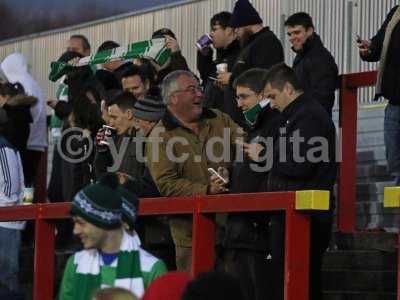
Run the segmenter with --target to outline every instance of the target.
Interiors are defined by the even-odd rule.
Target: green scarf
[[[81,58],[77,64],[73,65],[62,62],[51,62],[51,70],[48,79],[54,82],[78,66],[102,64],[112,61],[119,60],[124,60],[136,58],[142,58],[142,57],[151,59],[161,67],[168,63],[171,53],[170,49],[166,48],[164,38],[159,38],[146,41],[136,42],[124,47],[120,47],[108,50],[101,51],[89,56]]]
[[[246,121],[249,126],[254,126],[255,123],[257,119],[258,114],[262,111],[262,109],[268,105],[270,101],[269,99],[264,99],[262,100],[254,106],[248,110],[243,112],[244,116]]]
[[[166,272],[165,266],[162,262],[141,249],[137,240],[124,231],[120,249],[116,263],[116,277],[114,282],[114,286],[127,289],[134,293],[138,298],[142,297],[145,289],[151,281],[160,275]],[[93,293],[101,287],[102,278],[101,277],[101,271],[102,259],[100,253],[95,249],[89,249],[80,251],[71,256],[67,263],[64,274],[59,296],[59,300],[91,300]]]

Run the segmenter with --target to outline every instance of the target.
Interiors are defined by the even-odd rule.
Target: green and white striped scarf
[[[166,48],[164,37],[155,39],[133,43],[129,45],[99,52],[89,56],[81,58],[77,63],[73,65],[62,62],[51,62],[51,70],[48,79],[54,82],[77,66],[92,65],[103,64],[111,61],[124,60],[136,58],[147,58],[152,60],[162,68],[169,60],[171,53],[170,49]]]
[[[148,283],[144,281],[146,276],[146,272],[156,271],[155,268],[159,267],[158,274],[165,273],[165,266],[161,261],[140,248],[138,240],[124,231],[120,249],[117,260],[112,264],[116,269],[116,277],[114,282],[114,286],[124,288],[131,291],[139,298],[143,296],[145,288]],[[72,279],[68,284],[73,286],[73,288],[62,288],[59,299],[87,300],[91,299],[92,294],[98,289],[106,286],[101,286],[101,273],[102,259],[100,253],[95,248],[78,252],[72,257],[73,261],[73,274],[63,276]],[[63,285],[67,284],[63,282]]]

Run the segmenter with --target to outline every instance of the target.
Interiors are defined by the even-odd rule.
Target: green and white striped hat
[[[100,228],[108,230],[116,229],[121,226],[121,195],[110,187],[99,182],[87,186],[77,193],[71,204],[71,215],[79,216],[88,222]]]

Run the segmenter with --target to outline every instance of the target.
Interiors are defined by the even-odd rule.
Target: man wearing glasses
[[[167,110],[164,116],[151,132],[146,147],[147,164],[151,174],[162,196],[188,196],[225,193],[228,189],[229,175],[227,170],[234,156],[234,141],[241,136],[242,130],[226,115],[217,110],[202,108],[203,94],[198,81],[192,73],[187,71],[175,71],[165,77],[162,84],[162,97]],[[170,222],[171,234],[175,244],[176,254],[176,263],[178,270],[190,271],[192,257],[191,253],[192,241],[192,221],[190,217],[171,217]],[[208,168],[212,168],[220,174],[210,176]]]
[[[211,45],[197,51],[197,67],[205,89],[204,94],[204,103],[206,107],[218,109],[223,112],[228,114],[234,121],[241,125],[244,120],[243,115],[234,100],[234,92],[231,86],[228,85],[229,81],[229,77],[232,67],[235,62],[240,51],[240,46],[233,28],[230,25],[232,13],[226,11],[222,11],[214,15],[210,21],[210,37],[212,41],[212,46]],[[225,65],[227,72],[220,72],[216,69],[218,65]],[[216,58],[213,62],[213,52],[212,48],[216,49]]]
[[[242,110],[249,128],[246,140],[242,145],[245,154],[243,161],[236,161],[233,165],[231,193],[243,193],[266,192],[268,173],[272,165],[272,151],[273,137],[277,134],[279,125],[279,112],[271,108],[269,99],[265,98],[264,91],[267,70],[259,68],[254,68],[246,71],[234,80],[233,86],[236,91],[237,106]],[[224,240],[224,266],[226,271],[233,275],[237,275],[246,299],[273,299],[270,294],[274,287],[271,287],[271,263],[268,239],[269,229],[269,216],[264,212],[251,213],[229,213]]]

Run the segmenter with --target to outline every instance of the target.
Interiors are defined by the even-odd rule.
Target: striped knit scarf
[[[171,52],[165,45],[165,38],[158,38],[155,39],[133,43],[129,45],[99,52],[89,56],[81,58],[76,64],[72,64],[61,62],[51,62],[51,70],[48,79],[54,82],[69,72],[75,67],[79,66],[103,64],[111,61],[124,60],[136,58],[148,58],[152,60],[162,68],[169,60]]]
[[[376,95],[379,96],[382,94],[382,81],[386,63],[387,53],[389,47],[390,41],[391,36],[396,25],[397,25],[400,20],[400,5],[395,12],[388,25],[385,32],[385,36],[382,48],[379,66],[378,71],[376,87]]]
[[[121,287],[129,290],[139,297],[143,296],[144,290],[144,284],[141,269],[146,266],[141,266],[140,261],[139,245],[135,239],[124,231],[116,268],[116,278],[113,286]],[[74,289],[79,292],[75,294],[74,300],[86,300],[90,299],[92,293],[100,287],[101,283],[100,263],[102,259],[98,250],[92,249],[90,250],[84,250],[79,252],[74,255],[74,265],[76,265],[76,280]]]

